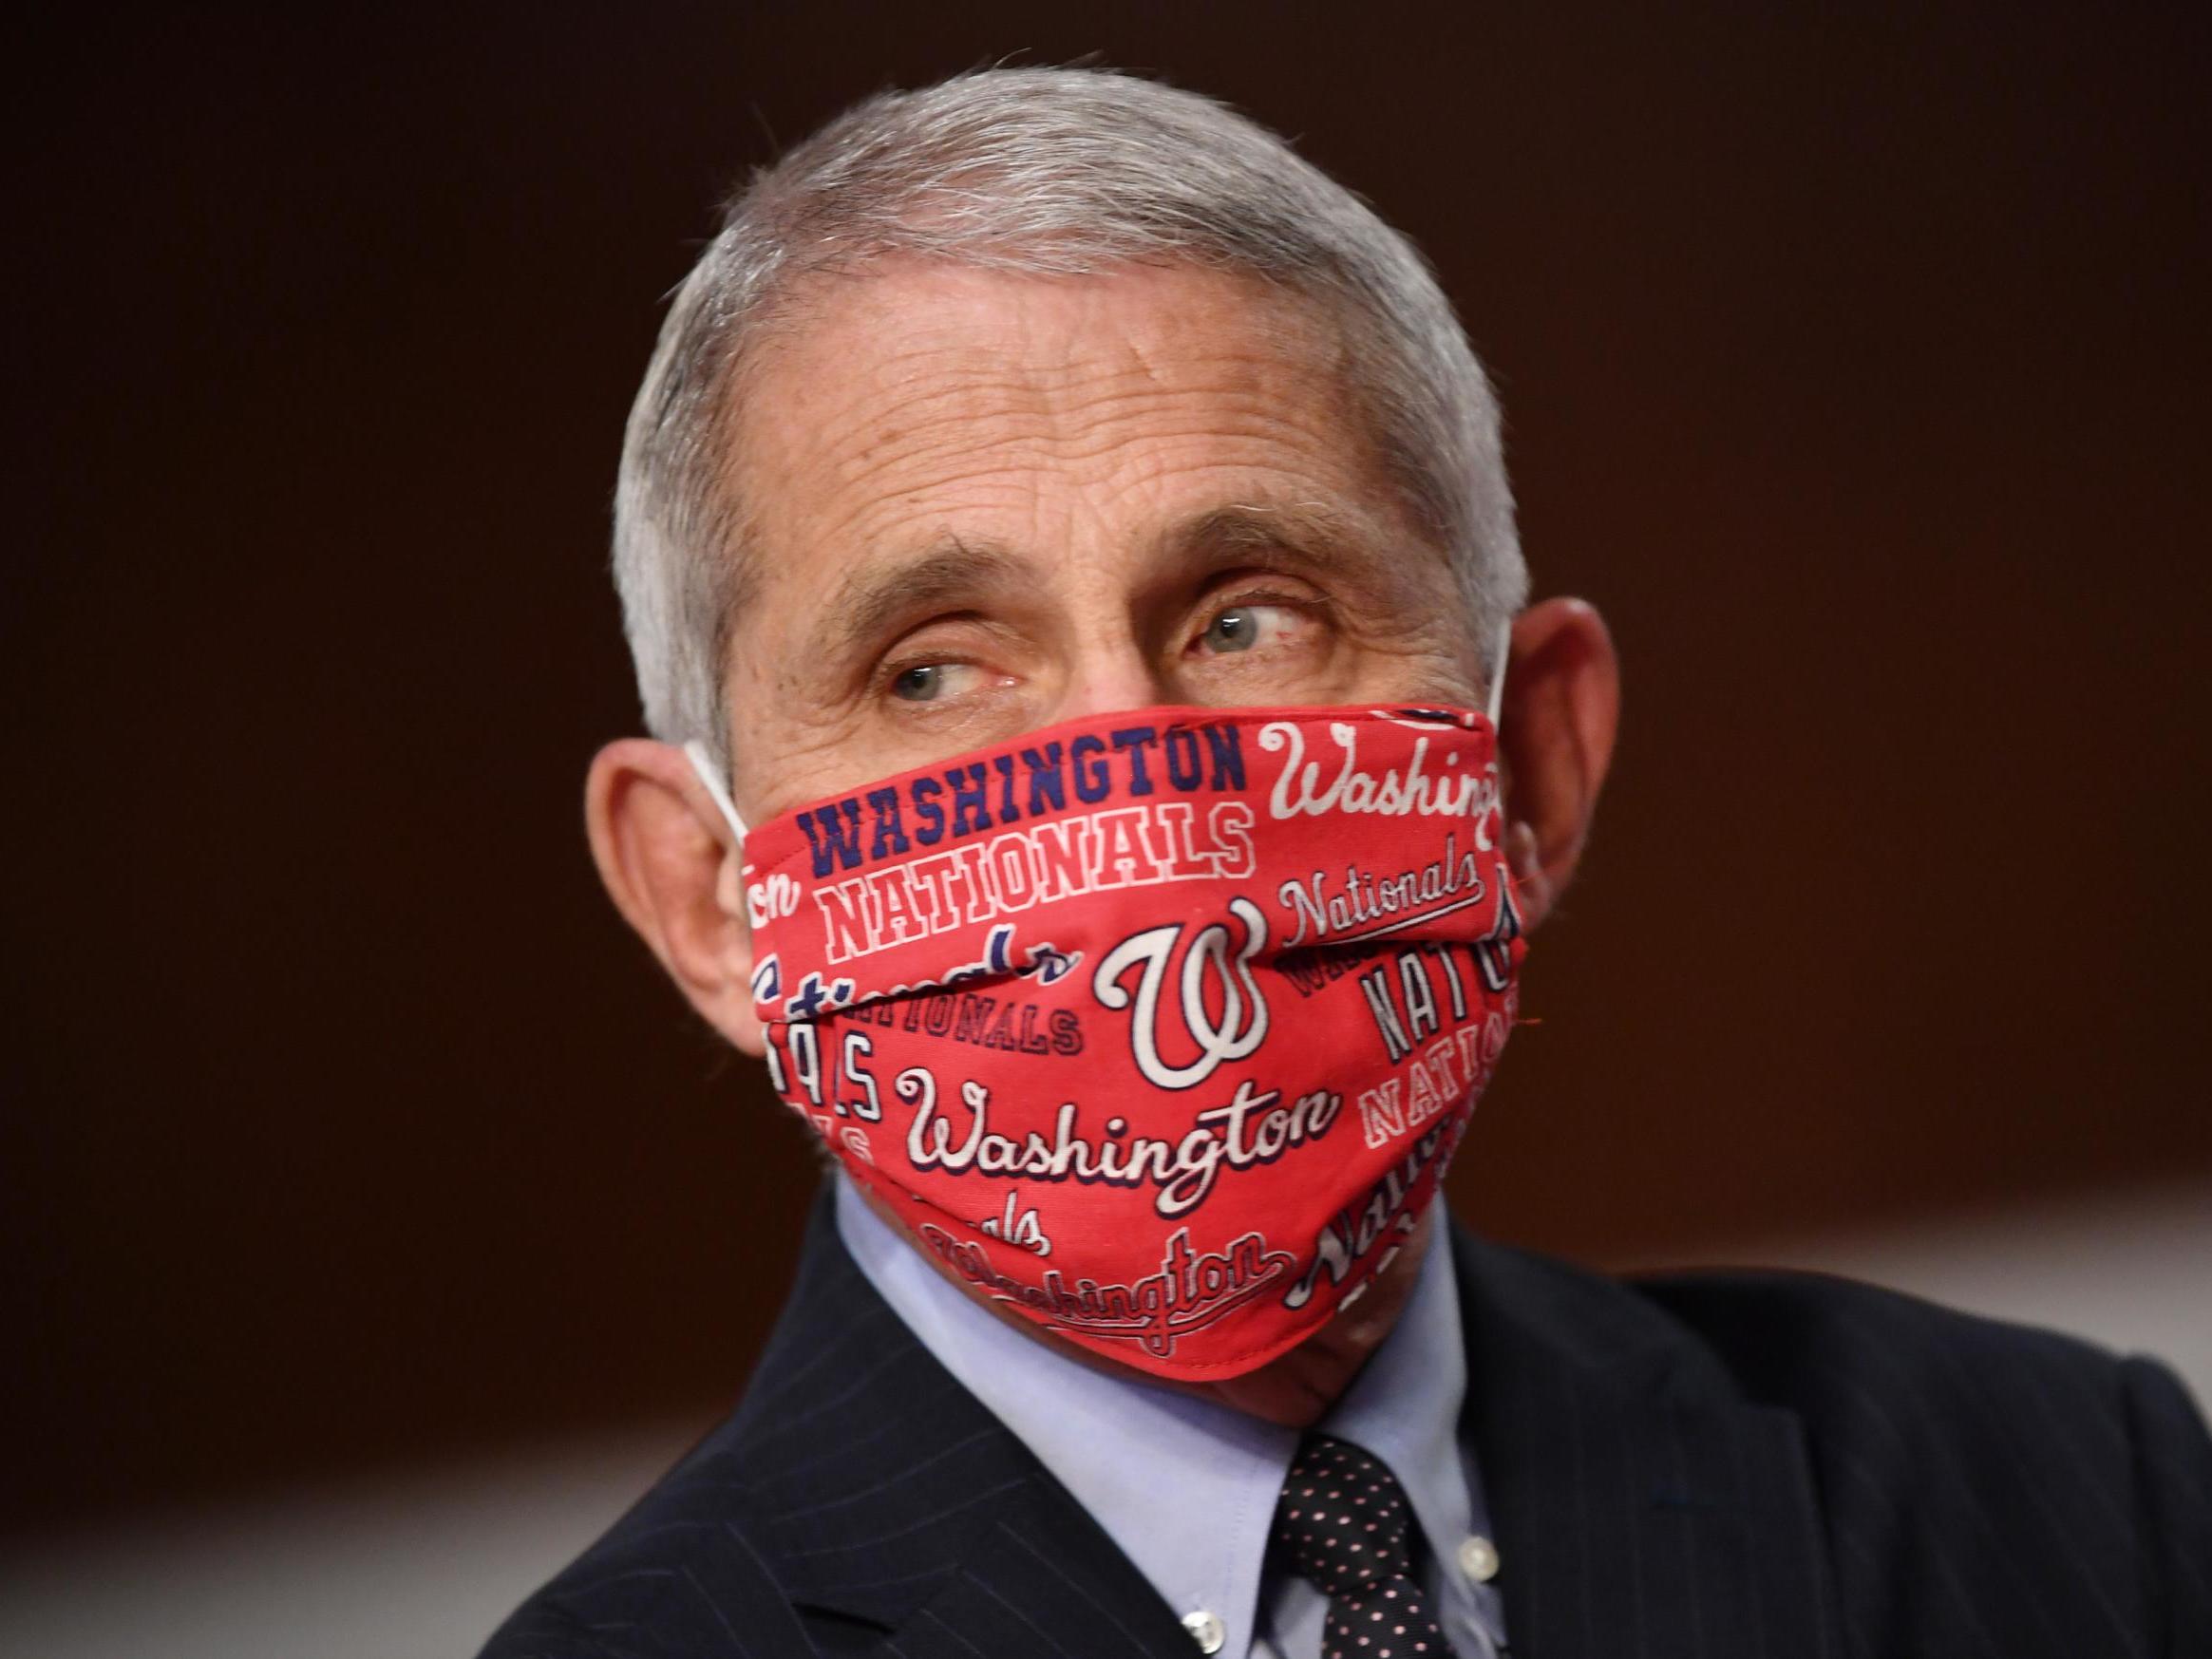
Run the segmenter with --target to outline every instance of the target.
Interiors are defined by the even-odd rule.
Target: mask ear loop
[[[1495,733],[1499,726],[1506,670],[1511,643],[1512,618],[1508,616],[1500,623],[1495,645],[1495,665],[1487,702],[1486,716]]]
[[[682,750],[704,787],[727,821],[736,839],[741,858],[747,831],[725,785],[716,764],[703,745],[695,740],[683,744]]]

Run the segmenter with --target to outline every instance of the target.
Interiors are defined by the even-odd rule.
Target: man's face
[[[1235,706],[1404,701],[1480,703],[1480,671],[1468,619],[1441,551],[1412,529],[1352,401],[1339,345],[1302,310],[1243,280],[1192,270],[1136,269],[1103,276],[1046,279],[911,264],[815,284],[794,326],[750,369],[733,474],[747,508],[752,586],[732,633],[727,683],[737,797],[749,821],[1066,718],[1160,704]]]
[[[727,462],[747,512],[748,590],[732,625],[726,685],[737,800],[748,822],[1066,719],[1165,704],[1228,706],[1481,702],[1480,653],[1446,558],[1409,521],[1356,409],[1340,343],[1298,306],[1234,277],[1153,268],[1077,279],[1038,279],[909,264],[814,284],[785,329],[748,368],[742,422]],[[585,791],[595,858],[614,898],[700,1012],[743,1051],[763,1054],[741,854],[680,751],[641,738],[602,748]],[[1501,742],[1509,786],[1506,846],[1526,931],[1539,925],[1575,863],[1611,749],[1618,687],[1610,644],[1594,611],[1555,598],[1517,618]],[[1238,1409],[1291,1424],[1314,1421],[1392,1325],[1423,1254],[1418,1238],[1352,1310],[1269,1367],[1204,1389]]]

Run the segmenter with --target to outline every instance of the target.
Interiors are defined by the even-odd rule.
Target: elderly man
[[[1768,1276],[1623,1286],[1476,1242],[1431,1200],[1514,1021],[1519,964],[1576,866],[1616,734],[1616,662],[1598,614],[1571,599],[1529,605],[1490,389],[1432,277],[1405,240],[1265,132],[1201,98],[1099,71],[993,71],[859,106],[753,181],[677,296],[629,425],[614,561],[652,740],[613,743],[591,769],[589,834],[609,892],[701,1015],[768,1074],[834,1161],[787,1310],[737,1413],[493,1639],[491,1654],[1361,1655],[2203,1653],[2212,1638],[2212,1445],[2162,1369],[1844,1285]]]

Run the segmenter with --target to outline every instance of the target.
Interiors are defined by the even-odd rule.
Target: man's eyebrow
[[[1182,565],[1227,569],[1248,558],[1285,561],[1317,575],[1348,575],[1384,593],[1403,583],[1405,566],[1419,554],[1414,548],[1394,548],[1394,537],[1368,515],[1319,502],[1238,503],[1210,510],[1174,527],[1164,538],[1163,551]]]
[[[847,571],[831,594],[806,644],[810,661],[841,660],[871,646],[903,621],[954,608],[993,589],[1004,589],[1021,571],[1021,562],[998,547],[970,544],[947,536],[912,558],[890,554],[866,559]]]

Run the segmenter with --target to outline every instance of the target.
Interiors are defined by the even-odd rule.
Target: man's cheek
[[[1387,643],[1361,645],[1354,688],[1350,694],[1356,698],[1471,707],[1479,707],[1484,703],[1482,669],[1466,650],[1444,642],[1426,631],[1415,636]]]

